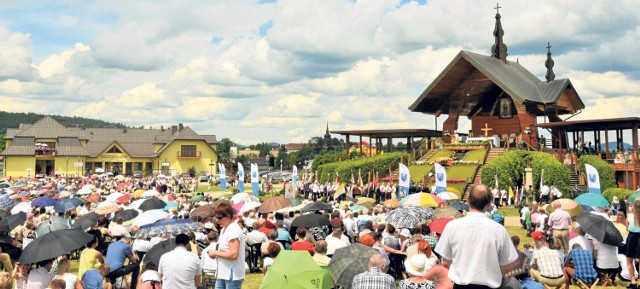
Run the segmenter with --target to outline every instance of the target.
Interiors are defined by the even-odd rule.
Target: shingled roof
[[[565,91],[570,90],[571,101],[572,107],[566,107],[567,111],[574,112],[585,107],[568,79],[561,79],[549,81],[540,80],[517,62],[503,60],[467,51],[460,51],[457,55],[441,73],[424,91],[409,108],[411,111],[418,112],[435,113],[439,112],[447,114],[449,108],[447,104],[451,100],[454,93],[465,93],[458,90],[464,82],[480,73],[497,86],[514,100],[523,103],[529,103],[545,105],[555,104]]]
[[[36,142],[34,137],[15,137],[12,141],[9,147],[6,148],[0,155],[7,156],[35,156],[35,146]]]
[[[89,153],[82,147],[78,138],[59,137],[56,147],[57,155],[62,156],[83,156],[88,157]]]

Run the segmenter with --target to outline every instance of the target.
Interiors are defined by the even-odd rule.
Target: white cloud
[[[9,79],[28,80],[33,77],[32,58],[30,51],[30,36],[25,33],[13,33],[8,35],[7,31],[1,31],[0,38],[0,79]]]
[[[45,59],[39,64],[35,66],[39,70],[40,77],[45,78],[49,78],[57,74],[63,73],[67,71],[66,67],[67,63],[75,53],[80,52],[85,52],[90,51],[89,47],[81,43],[76,43],[73,49],[64,51],[58,55],[51,55]]]

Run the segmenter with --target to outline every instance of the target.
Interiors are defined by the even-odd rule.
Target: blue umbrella
[[[163,209],[163,210],[167,211],[171,209],[176,208],[178,207],[178,203],[174,201],[170,201],[169,202],[168,201]]]
[[[349,210],[354,211],[367,209],[369,208],[359,205],[355,205],[350,207],[349,206]]]
[[[139,231],[135,234],[135,238],[143,237],[148,238],[164,236],[169,236],[167,235],[175,236],[179,234],[184,234],[200,230],[201,226],[196,222],[190,219],[168,219],[164,220],[161,220],[151,224],[145,225],[140,227]]]
[[[60,218],[54,217],[44,221],[40,224],[38,226],[36,230],[35,229],[36,238],[51,232],[66,229],[71,229],[71,225],[69,220],[64,218]]]
[[[610,205],[608,201],[600,194],[590,193],[584,193],[575,198],[574,201],[579,204],[594,207],[607,207]]]
[[[77,198],[62,198],[64,199],[60,199],[55,203],[54,208],[54,210],[59,213],[63,213],[67,211],[78,207],[84,204],[86,202],[81,199]]]
[[[12,199],[7,195],[3,195],[1,196],[0,197],[0,209],[4,209],[12,207],[16,204],[14,200]]]
[[[46,207],[53,206],[57,203],[56,202],[53,198],[49,197],[39,197],[37,198],[31,202],[31,206],[36,207]]]
[[[451,204],[451,206],[455,208],[459,211],[467,211],[469,210],[469,206],[466,203],[458,201]]]

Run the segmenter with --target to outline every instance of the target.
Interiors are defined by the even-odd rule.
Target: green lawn
[[[477,165],[457,165],[453,164],[455,165],[450,166],[448,170],[447,171],[447,178],[452,179],[457,179],[468,180],[472,181],[476,171]]]
[[[448,157],[452,156],[454,152],[449,150],[443,150],[445,149],[441,150],[440,150],[433,155],[428,161],[433,161],[438,158],[444,157]]]
[[[477,161],[481,164],[484,160],[487,150],[485,149],[479,149],[477,150],[472,150],[467,153],[467,155],[462,159],[465,161]]]
[[[411,178],[413,182],[421,182],[424,176],[428,174],[429,172],[433,170],[434,165],[424,164],[422,165],[411,165],[408,167],[410,172]]]

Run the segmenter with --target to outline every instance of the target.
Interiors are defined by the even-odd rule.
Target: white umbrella
[[[166,178],[166,175],[162,174],[159,174],[155,177],[160,178]]]
[[[84,187],[82,188],[75,193],[78,195],[90,195],[92,192],[93,191],[87,188]]]
[[[31,202],[21,202],[13,207],[10,212],[12,214],[16,214],[20,212],[29,213],[30,213],[32,208],[31,206]]]
[[[169,213],[166,212],[160,209],[156,209],[154,210],[150,210],[142,213],[137,216],[134,221],[133,224],[137,226],[141,226],[154,223],[159,220],[161,220],[169,217]]]
[[[152,190],[148,190],[142,193],[141,197],[154,197],[160,194],[159,193],[159,192],[155,190],[151,189]]]
[[[81,189],[87,189],[91,191],[95,191],[96,190],[96,186],[92,184],[86,184],[88,185],[84,185]]]
[[[252,201],[250,202],[246,202],[241,208],[239,213],[241,214],[248,211],[256,208],[260,206],[263,203]]]
[[[235,204],[242,202],[248,203],[249,202],[256,202],[260,200],[256,197],[252,195],[250,195],[246,193],[238,193],[234,195],[233,195],[231,199],[231,201],[234,205]]]
[[[139,207],[146,199],[138,199],[136,200],[132,202],[131,202],[130,206],[133,208],[138,209]]]
[[[116,202],[118,198],[124,195],[123,193],[119,192],[114,192],[107,196],[106,199],[108,201],[112,201]]]
[[[454,200],[459,199],[459,196],[456,194],[455,193],[446,191],[447,192],[443,192],[436,195],[441,198],[441,199],[446,201],[450,200]]]

